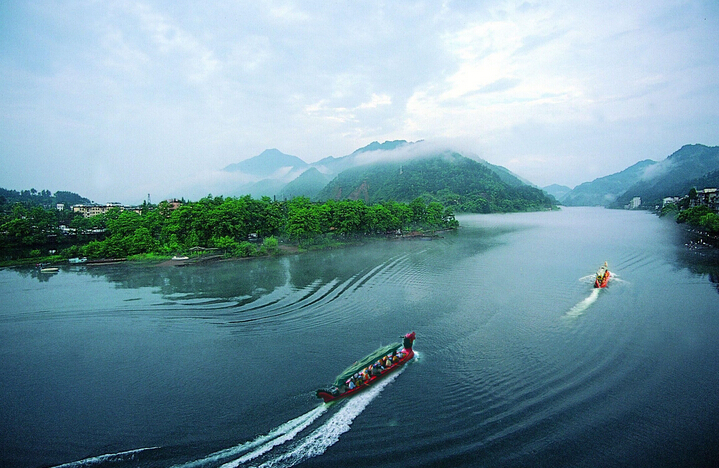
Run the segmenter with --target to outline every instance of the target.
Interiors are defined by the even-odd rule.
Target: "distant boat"
[[[70,258],[68,261],[73,264],[78,264],[87,262],[87,258],[85,257],[81,257],[83,258]]]
[[[43,267],[45,268],[41,268],[40,271],[42,273],[57,273],[59,270],[59,268],[55,267]]]
[[[596,274],[596,277],[594,285],[595,288],[606,288],[607,284],[610,277],[610,273],[608,269],[608,265],[606,261],[605,261],[604,265],[600,267]]]
[[[185,256],[174,256],[173,255],[172,260],[176,261],[180,261],[189,260],[189,257]]]
[[[415,337],[415,331],[404,335],[403,344],[395,343],[380,348],[343,371],[336,379],[333,385],[326,389],[316,390],[317,397],[323,399],[325,403],[338,399],[351,396],[360,391],[369,387],[385,375],[396,370],[409,361],[415,356],[412,348]]]

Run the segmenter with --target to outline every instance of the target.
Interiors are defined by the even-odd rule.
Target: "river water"
[[[133,265],[67,266],[51,275],[20,269],[0,270],[0,464],[4,467],[178,466],[203,468],[220,466],[399,467],[411,466],[592,467],[719,466],[719,267],[711,250],[688,249],[686,234],[673,223],[646,213],[588,208],[566,208],[557,212],[459,217],[462,229],[431,241],[374,241],[365,246],[246,261],[226,261],[183,267]],[[347,401],[324,406],[313,393],[355,360],[413,330],[417,332],[416,359],[381,384]],[[592,288],[592,274],[606,260],[613,275],[606,290]]]

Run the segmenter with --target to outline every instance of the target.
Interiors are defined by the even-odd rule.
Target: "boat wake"
[[[260,456],[292,439],[316,420],[327,411],[329,405],[324,404],[312,410],[279,426],[268,433],[252,440],[227,449],[216,452],[202,459],[175,466],[171,468],[197,468],[213,466],[225,462],[227,466],[238,466],[242,463],[252,460]],[[227,461],[235,459],[228,465]]]
[[[593,275],[587,275],[579,279],[580,282],[589,284],[593,284],[596,278],[596,275],[592,274]]]
[[[286,468],[294,466],[308,459],[322,454],[339,440],[340,436],[349,430],[352,423],[357,416],[362,413],[369,403],[377,397],[384,388],[397,378],[405,369],[401,368],[381,382],[349,400],[331,417],[319,427],[292,446],[286,452],[271,457],[259,466],[266,468]],[[240,466],[247,461],[244,457],[234,462],[225,464],[222,468],[232,468]]]
[[[143,452],[155,450],[160,447],[148,447],[115,453],[96,456],[77,461],[55,466],[54,468],[74,468],[91,467],[97,465],[101,465],[109,463],[116,463],[136,460],[137,455]]]
[[[348,400],[333,414],[311,432],[309,427],[333,406],[341,406],[333,402],[324,404],[306,413],[279,426],[268,433],[253,440],[212,454],[202,459],[179,465],[172,468],[200,468],[220,466],[224,468],[233,468],[245,466],[252,461],[254,466],[280,468],[286,468],[294,466],[306,460],[320,455],[339,440],[341,435],[348,431],[355,418],[400,374],[404,371],[404,367],[377,384]]]
[[[565,315],[565,317],[577,317],[583,314],[597,299],[599,295],[601,288],[596,288],[592,290],[589,296],[578,303],[569,310]]]

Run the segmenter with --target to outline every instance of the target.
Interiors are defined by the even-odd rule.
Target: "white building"
[[[662,207],[664,207],[669,204],[674,204],[678,203],[681,199],[681,197],[673,196],[675,197],[664,197],[663,200]]]

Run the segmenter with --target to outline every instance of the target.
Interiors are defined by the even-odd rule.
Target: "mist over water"
[[[158,466],[164,467],[275,466],[482,466],[717,466],[719,462],[719,318],[716,261],[687,250],[683,232],[673,223],[642,212],[568,208],[558,212],[460,216],[461,230],[433,241],[375,241],[363,246],[268,259],[220,262],[182,268],[132,265],[68,266],[50,277],[31,270],[4,269],[0,273],[0,465],[33,467]],[[411,330],[417,331],[416,359],[389,379],[350,400],[324,405],[313,394],[353,361]],[[606,260],[612,275],[607,289],[593,289],[593,273]]]

